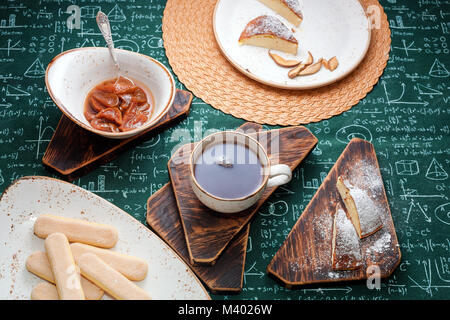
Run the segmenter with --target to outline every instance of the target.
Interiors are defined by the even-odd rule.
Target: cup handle
[[[268,188],[282,185],[287,183],[291,181],[292,177],[292,171],[288,165],[282,164],[277,164],[279,165],[274,165],[270,167],[269,179],[267,185]]]

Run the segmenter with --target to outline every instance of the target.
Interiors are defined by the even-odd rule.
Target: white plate
[[[39,215],[44,213],[83,219],[113,225],[119,230],[119,240],[113,250],[132,255],[145,259],[149,265],[149,270],[146,279],[136,284],[143,288],[155,299],[210,299],[208,293],[187,265],[159,238],[146,227],[128,214],[105,200],[81,188],[65,182],[45,177],[25,177],[13,183],[3,194],[0,200],[0,299],[30,299],[30,294],[34,286],[44,281],[26,270],[25,263],[28,256],[33,252],[39,250],[44,251],[44,241],[33,234],[33,228],[35,220]]]
[[[370,42],[371,33],[368,20],[363,8],[358,0],[299,0],[302,7],[303,21],[298,28],[257,0],[219,0],[216,5],[213,24],[216,39],[226,58],[239,70],[251,78],[268,85],[281,88],[292,89],[308,89],[320,87],[340,80],[356,68],[362,60],[367,52]],[[322,68],[317,74],[290,79],[287,75],[289,69],[277,66],[268,55],[268,49],[252,46],[238,44],[238,39],[248,22],[260,15],[272,15],[278,17],[287,27],[296,29],[294,35],[300,44],[297,56],[280,53],[282,57],[299,60],[304,59],[310,50],[316,60],[322,57],[328,59],[336,56],[339,62],[339,67],[332,72]]]

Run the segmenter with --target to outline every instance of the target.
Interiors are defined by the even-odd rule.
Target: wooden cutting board
[[[251,208],[236,214],[221,214],[206,207],[197,199],[192,190],[189,179],[189,157],[194,144],[189,144],[178,149],[169,161],[168,166],[171,180],[178,206],[187,244],[191,264],[200,263],[213,264],[231,241],[250,220],[261,206],[277,188],[267,188],[261,199]],[[300,126],[272,130],[251,133],[245,132],[256,138],[266,149],[272,164],[283,163],[288,165],[294,170],[315,146],[317,142],[316,138],[307,128]]]
[[[232,240],[216,263],[212,266],[206,265],[194,265],[190,264],[190,260],[175,198],[172,188],[171,183],[168,183],[148,199],[147,206],[147,224],[184,260],[211,291],[216,293],[231,292],[238,292],[242,290],[243,278],[247,245],[250,226],[249,224]]]
[[[147,222],[150,227],[190,265],[193,270],[197,275],[208,287],[211,291],[216,293],[231,292],[240,292],[242,289],[246,253],[250,224],[245,228],[232,240],[216,263],[210,266],[206,265],[191,265],[182,226],[175,197],[173,191],[171,183],[168,183],[162,188],[148,199],[147,206]],[[243,131],[248,130],[258,131],[262,129],[261,125],[254,123],[245,123],[239,129]]]
[[[400,262],[401,254],[377,159],[373,145],[365,140],[354,138],[350,142],[341,155],[292,229],[287,238],[277,252],[267,268],[267,272],[275,276],[288,287],[305,284],[366,279],[368,275],[378,267],[380,278],[388,277],[393,272]],[[332,247],[333,217],[337,204],[344,205],[336,188],[336,180],[338,176],[352,180],[359,178],[376,186],[378,191],[371,193],[374,203],[378,206],[383,226],[381,230],[361,240],[362,267],[356,270],[335,271],[332,267]]]
[[[125,139],[109,139],[83,129],[68,118],[63,115],[47,148],[42,160],[45,165],[67,180],[71,181],[110,161],[116,157],[126,149],[147,139],[159,131],[155,129],[160,129],[179,118],[189,113],[191,102],[193,97],[191,93],[181,90],[177,90],[175,97],[174,102],[166,115],[160,119],[157,123],[144,132],[132,137]]]

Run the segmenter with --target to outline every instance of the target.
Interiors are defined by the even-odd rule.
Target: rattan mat
[[[368,94],[381,76],[388,61],[391,41],[389,25],[386,14],[377,0],[359,0],[367,12],[378,13],[380,18],[379,28],[372,29],[372,36],[368,53],[358,68],[345,78],[334,84],[322,88],[300,91],[273,88],[257,82],[247,77],[233,67],[223,55],[215,39],[213,29],[213,12],[217,0],[168,0],[163,17],[163,40],[169,62],[174,72],[183,84],[198,97],[215,108],[239,118],[263,124],[280,125],[294,125],[320,121],[342,113],[355,105]]]

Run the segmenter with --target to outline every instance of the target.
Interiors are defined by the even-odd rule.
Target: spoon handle
[[[114,49],[114,44],[112,38],[109,20],[107,16],[107,15],[100,11],[99,10],[96,17],[96,21],[99,28],[106,42],[111,56],[116,67],[119,72],[120,70],[119,65],[117,59]]]

